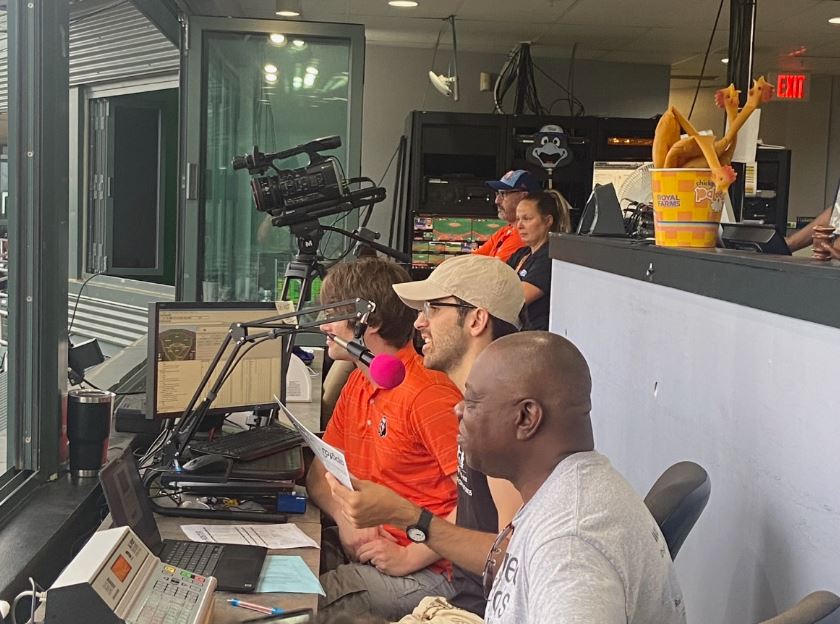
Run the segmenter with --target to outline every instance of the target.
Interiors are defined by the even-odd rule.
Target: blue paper
[[[266,559],[258,583],[256,593],[305,593],[326,595],[318,579],[300,556],[270,555]]]

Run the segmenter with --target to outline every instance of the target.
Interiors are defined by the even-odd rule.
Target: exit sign
[[[798,101],[805,101],[808,99],[810,83],[810,75],[802,73],[777,73],[775,80],[775,88],[774,97],[779,100],[789,101],[793,100]]]

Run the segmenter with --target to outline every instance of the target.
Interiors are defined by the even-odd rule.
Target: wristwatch
[[[417,522],[406,529],[406,535],[412,542],[419,543],[423,543],[428,540],[430,524],[433,514],[429,510],[424,508],[421,512],[420,516]]]

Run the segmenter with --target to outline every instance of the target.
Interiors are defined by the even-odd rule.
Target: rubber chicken
[[[725,165],[730,164],[735,148],[738,132],[749,117],[761,104],[772,98],[773,86],[761,76],[753,82],[753,86],[748,92],[747,100],[743,109],[737,112],[739,92],[730,84],[727,88],[717,91],[715,95],[715,103],[726,110],[729,126],[724,136],[715,142],[714,149],[720,162]],[[689,138],[677,141],[670,149],[666,158],[664,166],[668,168],[697,168],[706,166],[705,157],[698,145]]]
[[[654,167],[659,168],[665,167],[666,157],[669,151],[680,139],[681,132],[679,123],[676,118],[673,112],[673,107],[669,107],[661,117],[656,127],[654,137],[652,151],[653,161]]]
[[[680,124],[694,141],[702,153],[711,171],[716,191],[724,193],[736,178],[736,173],[730,165],[722,165],[715,150],[716,143],[714,137],[709,135],[701,135],[697,129],[676,109],[672,107],[673,113]]]

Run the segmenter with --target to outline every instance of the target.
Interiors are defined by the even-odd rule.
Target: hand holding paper
[[[338,481],[348,489],[353,489],[350,475],[343,452],[324,442],[305,427],[275,395],[276,401],[289,420],[311,449],[316,457],[321,461],[327,471],[336,477]]]

